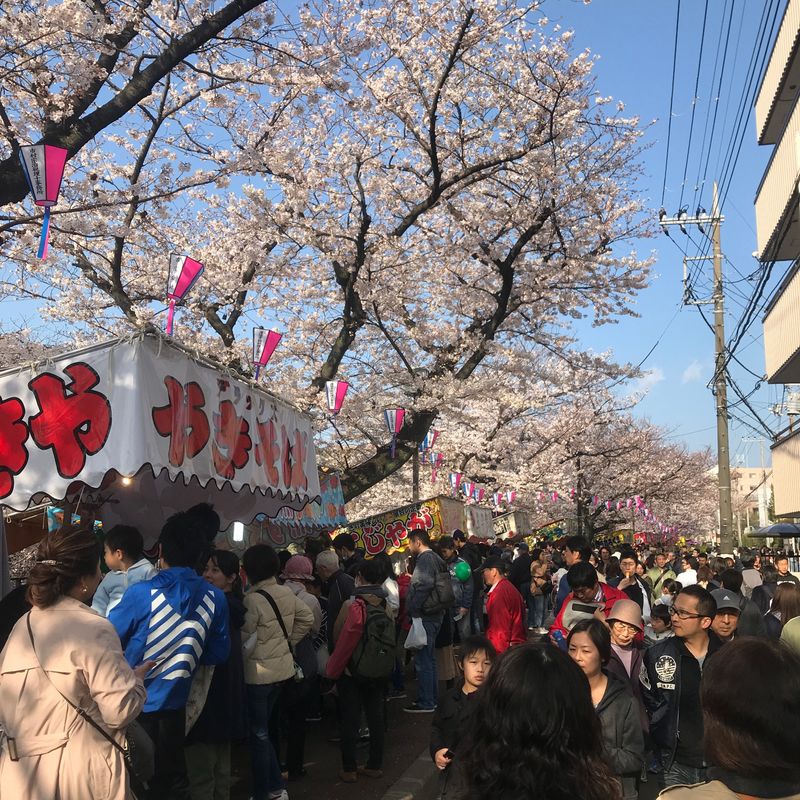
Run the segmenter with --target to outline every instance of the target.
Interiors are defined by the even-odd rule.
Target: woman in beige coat
[[[119,639],[112,625],[88,606],[100,580],[98,543],[93,533],[84,531],[49,533],[41,543],[28,582],[28,598],[33,605],[32,611],[17,622],[0,656],[0,748],[0,797],[30,800],[125,800],[131,796],[122,754],[70,706],[59,691],[87,713],[122,744],[125,727],[140,713],[146,694],[142,680],[147,664],[133,671],[125,661]]]
[[[244,601],[246,611],[242,634],[244,653],[244,668],[250,726],[250,749],[254,796],[256,800],[272,800],[285,797],[284,785],[274,744],[269,738],[269,721],[284,682],[294,678],[295,670],[292,649],[312,628],[314,618],[311,609],[290,588],[278,584],[276,578],[281,566],[275,549],[265,544],[256,544],[243,553],[242,566],[250,585]]]

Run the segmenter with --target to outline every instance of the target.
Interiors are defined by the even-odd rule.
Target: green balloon
[[[466,582],[470,578],[472,571],[470,567],[467,563],[462,561],[456,564],[454,572],[457,579],[462,582]]]

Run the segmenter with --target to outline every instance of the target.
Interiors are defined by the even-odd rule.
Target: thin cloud
[[[639,378],[634,381],[633,387],[635,394],[648,394],[653,387],[665,380],[665,375],[662,369],[658,367],[655,367],[646,372]]]
[[[701,381],[703,376],[703,366],[699,360],[695,359],[687,366],[682,375],[682,383],[684,384]]]

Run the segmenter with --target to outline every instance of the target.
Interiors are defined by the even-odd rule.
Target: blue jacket
[[[143,710],[147,712],[185,708],[190,689],[192,676],[198,664],[218,664],[227,660],[230,651],[229,612],[224,593],[200,577],[190,568],[178,567],[161,571],[153,579],[130,586],[119,603],[109,614],[109,620],[118,631],[127,662],[133,667],[150,660],[158,662],[145,677],[144,683],[147,690],[147,699]]]
[[[157,574],[157,570],[148,559],[142,558],[126,571],[113,570],[106,574],[93,597],[92,608],[100,614],[107,617],[110,611],[118,604],[128,587],[143,580],[149,580]]]

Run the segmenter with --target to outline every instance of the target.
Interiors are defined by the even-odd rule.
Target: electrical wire
[[[685,160],[679,203],[679,208],[683,208],[683,199],[691,149],[697,104],[699,99],[698,95],[699,85],[702,68],[702,61],[708,13],[708,0],[705,0],[703,20],[698,55],[698,61],[697,65],[696,76],[690,121],[689,134],[687,144]]]
[[[669,161],[673,108],[674,104],[675,84],[677,61],[677,55],[679,32],[679,27],[681,4],[681,0],[678,0],[677,6],[675,30],[673,54],[673,60],[670,101],[665,159],[664,172],[664,178],[662,188],[661,205],[664,206],[666,188],[667,172]]]

